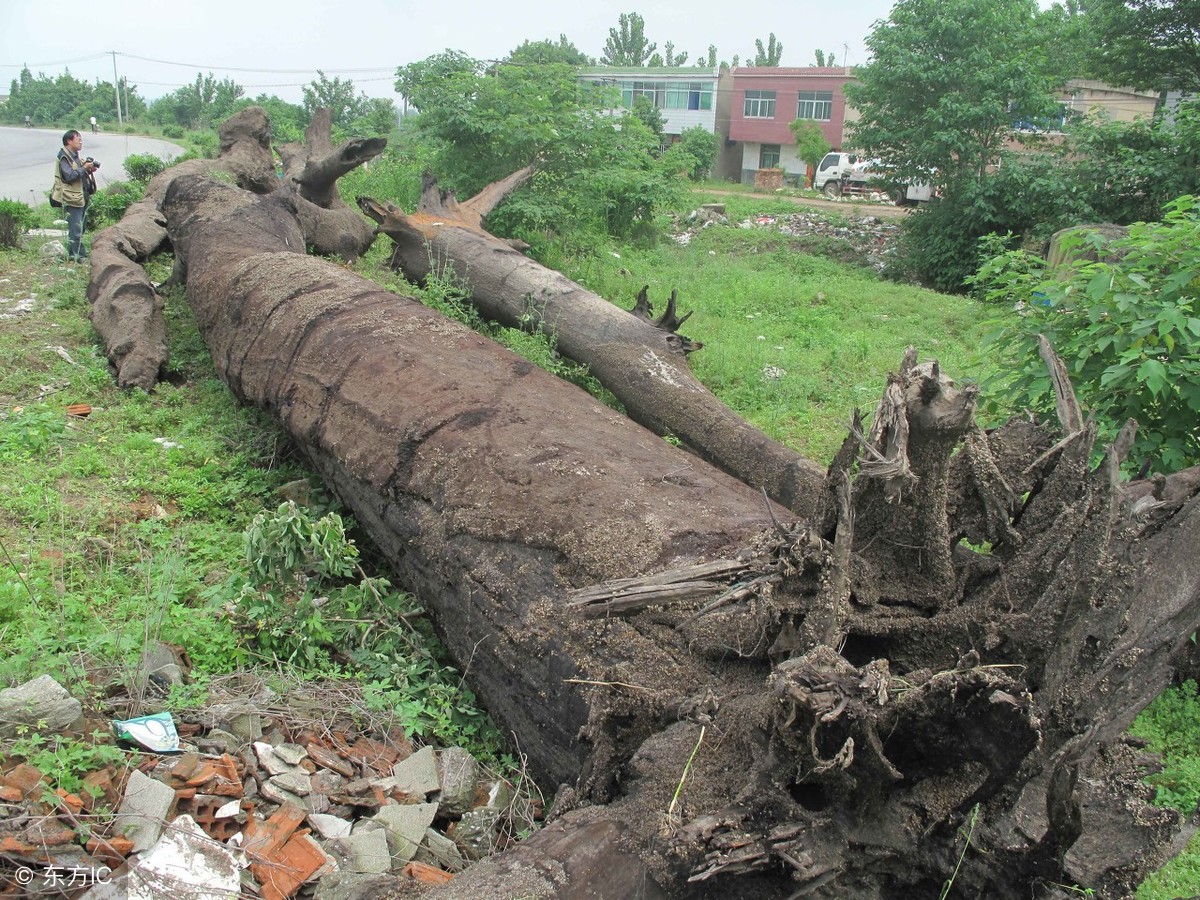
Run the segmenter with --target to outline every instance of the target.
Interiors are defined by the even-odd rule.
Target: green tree
[[[1162,92],[1172,90],[1193,93],[1200,91],[1200,3],[1195,0],[1081,0],[1091,34],[1087,44],[1087,63],[1093,74],[1109,83]]]
[[[544,65],[557,63],[575,66],[586,66],[592,64],[592,60],[575,46],[564,34],[560,34],[558,41],[543,40],[534,42],[527,40],[508,54],[506,61],[516,64],[535,65]]]
[[[826,53],[825,51],[818,49],[815,52],[815,67],[832,67],[836,66],[835,56],[833,52]]]
[[[630,112],[633,117],[639,120],[644,124],[661,140],[665,126],[665,121],[662,113],[650,98],[644,95],[638,95],[634,99]]]
[[[0,107],[0,121],[23,123],[26,114],[34,124],[73,125],[77,127],[94,115],[102,122],[115,121],[116,115],[113,85],[106,82],[91,83],[75,79],[68,70],[53,78],[40,74],[35,77],[28,68],[23,68],[17,77],[10,82],[8,102]],[[145,110],[145,102],[138,94],[136,85],[124,85],[122,100],[123,110],[127,100],[130,108],[127,114],[139,114]]]
[[[873,61],[858,70],[859,82],[846,85],[847,101],[860,111],[860,119],[850,126],[853,143],[870,155],[885,159],[899,178],[928,180],[936,170],[939,182],[948,183],[965,178],[982,178],[997,158],[1017,119],[1049,117],[1059,109],[1053,94],[1056,80],[1046,59],[1047,49],[1040,41],[1037,0],[898,0],[888,19],[877,23],[867,40]]]
[[[206,75],[198,73],[194,83],[180,87],[175,91],[152,102],[147,111],[148,118],[157,125],[176,125],[197,130],[204,130],[223,120],[236,111],[238,102],[244,93],[243,87],[227,77],[218,81],[211,72]]]
[[[349,79],[343,80],[337,77],[330,79],[318,68],[318,78],[302,88],[304,108],[310,118],[320,108],[330,108],[332,115],[333,125],[344,127],[362,115],[366,97],[357,93],[353,82]]]
[[[643,67],[658,48],[656,43],[650,43],[645,36],[644,21],[639,13],[619,14],[619,28],[611,28],[600,61],[602,65],[611,66]]]
[[[534,240],[543,239],[546,232],[599,230],[626,236],[652,220],[654,210],[677,195],[680,189],[676,172],[669,171],[656,156],[661,141],[650,128],[630,112],[617,119],[610,113],[621,101],[612,88],[581,85],[574,67],[562,64],[536,66],[501,63],[490,67],[459,53],[449,51],[399,69],[397,86],[420,112],[412,124],[431,150],[429,164],[444,185],[464,197],[536,160],[538,168],[530,185],[510,197],[488,220],[493,229]]]
[[[303,106],[285,101],[274,95],[260,94],[253,98],[242,98],[235,105],[233,112],[237,112],[252,105],[261,107],[265,110],[270,120],[272,131],[272,141],[277,144],[299,141],[303,139],[304,132],[310,118]]]
[[[776,35],[772,32],[765,47],[761,39],[755,39],[756,53],[753,65],[757,67],[778,67],[782,56],[783,46],[781,42],[777,42]]]
[[[651,56],[648,65],[651,67],[678,67],[682,66],[686,63],[688,56],[688,52],[682,52],[678,54],[674,54],[674,43],[669,41],[664,44],[664,50],[662,55],[656,53]]]
[[[398,68],[395,89],[405,101],[420,110],[424,108],[423,104],[435,105],[444,97],[439,85],[455,84],[473,79],[483,73],[482,63],[459,51],[448,49],[442,53],[433,55],[424,59]]]
[[[686,171],[688,178],[693,181],[698,181],[706,177],[711,171],[717,159],[719,139],[717,135],[701,126],[683,129],[679,141],[672,144],[663,156],[664,165],[669,169]]]
[[[812,120],[795,119],[788,126],[796,141],[796,152],[799,159],[806,163],[810,171],[815,170],[821,159],[833,148],[819,125]],[[810,182],[806,176],[806,187]]]
[[[717,48],[715,44],[710,44],[706,53],[701,54],[697,54],[697,65],[709,68],[716,68],[718,64]]]

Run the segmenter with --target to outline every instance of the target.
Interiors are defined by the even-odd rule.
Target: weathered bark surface
[[[314,115],[306,131],[304,142],[281,145],[278,149],[284,165],[284,177],[297,188],[300,199],[297,205],[306,239],[321,255],[337,255],[351,263],[367,251],[376,236],[367,220],[341,200],[336,184],[338,178],[382,153],[387,143],[385,138],[351,139],[336,147],[331,143],[332,115],[330,109],[320,109]]]
[[[232,177],[240,187],[258,194],[280,191],[300,193],[295,201],[304,230],[298,250],[307,244],[318,253],[354,260],[369,247],[375,236],[367,221],[340,200],[333,188],[339,176],[383,151],[387,141],[381,139],[349,141],[335,149],[331,144],[329,111],[318,111],[306,133],[307,143],[288,145],[288,157],[294,165],[287,181],[277,178],[270,144],[271,126],[265,112],[252,106],[230,118],[219,130],[219,158],[186,160],[157,175],[148,185],[144,199],[131,207],[121,221],[98,233],[92,243],[92,270],[88,290],[92,320],[116,373],[119,386],[151,390],[165,371],[169,360],[162,301],[141,264],[168,240],[161,203],[170,185],[179,177],[223,173]],[[184,281],[186,276],[178,267],[171,280]]]
[[[427,180],[418,211],[410,216],[389,203],[359,197],[360,206],[396,244],[391,263],[411,279],[421,282],[434,270],[450,270],[468,287],[473,302],[484,316],[511,327],[536,327],[554,337],[558,351],[587,366],[593,375],[623,403],[631,418],[658,434],[673,434],[699,455],[747,483],[765,489],[774,500],[801,514],[813,513],[824,473],[820,467],[753,427],[722,403],[693,375],[685,355],[701,345],[676,333],[688,316],[677,317],[673,295],[661,318],[654,319],[644,290],[633,312],[622,310],[564,276],[539,264],[481,228],[484,216],[531,173],[526,168],[461,204]]]
[[[1171,660],[1200,622],[1200,500],[1195,472],[1126,491],[1116,478],[1124,438],[1094,472],[1087,465],[1095,432],[1084,423],[1068,440],[1021,422],[986,435],[971,423],[974,390],[957,391],[936,367],[908,358],[886,391],[868,435],[850,438],[814,499],[815,518],[796,520],[745,487],[463,328],[330,264],[297,254],[295,204],[285,195],[261,198],[196,177],[175,180],[164,205],[175,249],[187,260],[188,291],[218,370],[239,396],[275,414],[377,542],[399,576],[434,611],[451,651],[547,788],[563,782],[556,823],[511,855],[468,870],[437,896],[627,896],[887,898],[934,896],[953,871],[957,896],[1045,897],[1074,882],[1121,897],[1163,856],[1178,826],[1177,815],[1152,807],[1138,776],[1154,763],[1122,736],[1129,721],[1169,681]],[[986,554],[959,545],[967,537],[993,543]],[[1071,397],[1063,395],[1063,422],[1076,423]]]
[[[91,275],[86,295],[91,303],[90,318],[105,347],[105,352],[116,372],[117,383],[122,387],[150,390],[165,371],[169,358],[165,322],[162,315],[163,305],[142,264],[166,239],[166,222],[153,199],[143,199],[129,208],[121,222],[98,233],[91,244]]]
[[[656,647],[624,623],[569,623],[565,633],[541,626],[559,618],[564,590],[629,573],[665,568],[736,550],[769,520],[762,496],[661,441],[585,394],[414,301],[398,297],[336,266],[293,251],[299,231],[285,197],[258,200],[235,189],[195,178],[178,180],[167,200],[173,243],[187,259],[188,293],[220,374],[240,397],[277,415],[363,522],[409,587],[446,601],[441,613],[444,635],[498,717],[521,734],[540,736],[526,751],[539,776],[553,784],[574,779],[593,746],[576,735],[597,712],[565,678],[606,678],[611,667],[629,668],[628,678],[653,678],[661,694],[633,698],[624,714],[645,733],[667,703],[702,675],[691,660]],[[625,663],[606,659],[597,672],[588,644],[617,643]],[[597,726],[597,745],[608,739]]]

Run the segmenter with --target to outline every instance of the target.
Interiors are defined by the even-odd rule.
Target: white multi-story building
[[[664,118],[664,139],[676,140],[683,130],[699,126],[712,133],[716,133],[716,116],[718,69],[706,67],[666,67],[658,68],[591,67],[580,69],[579,76],[584,82],[616,88],[620,93],[622,107],[631,108],[637,96],[648,97]]]

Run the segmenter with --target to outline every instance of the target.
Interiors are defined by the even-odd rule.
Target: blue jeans
[[[83,236],[85,207],[79,207],[63,206],[67,216],[68,228],[68,257],[73,260],[87,259],[88,254],[83,242]]]

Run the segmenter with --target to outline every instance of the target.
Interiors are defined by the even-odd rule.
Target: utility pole
[[[114,93],[119,127],[123,125],[120,92],[120,82],[117,74],[116,51],[109,51],[113,58],[114,76]]]

